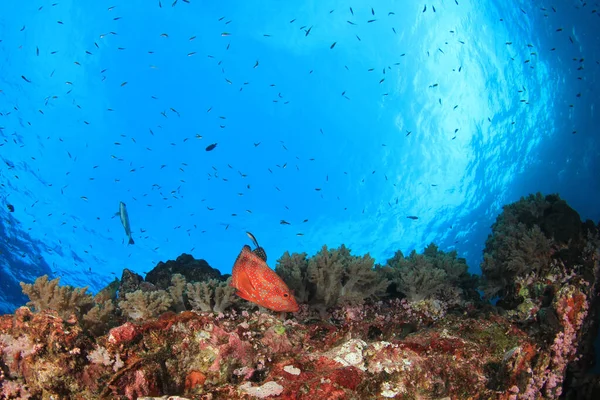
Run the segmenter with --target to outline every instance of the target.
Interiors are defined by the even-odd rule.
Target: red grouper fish
[[[263,248],[259,246],[257,241],[251,233],[247,232],[257,248],[252,251],[249,245],[244,245],[233,266],[232,275],[231,286],[235,288],[238,296],[246,300],[268,309],[279,312],[297,312],[299,307],[291,291],[285,283],[266,263],[267,256]]]

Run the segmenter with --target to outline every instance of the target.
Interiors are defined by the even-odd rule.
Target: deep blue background
[[[0,264],[0,312],[10,312],[24,301],[17,283],[47,273],[65,283],[98,290],[126,267],[141,273],[186,251],[228,273],[242,245],[249,242],[244,231],[252,231],[268,252],[271,267],[285,250],[313,254],[323,245],[347,244],[356,254],[369,253],[382,263],[398,249],[407,252],[433,241],[466,257],[472,271],[478,271],[485,239],[502,206],[532,192],[558,192],[586,219],[600,220],[600,151],[597,83],[600,69],[599,7],[571,1],[537,2],[438,1],[430,4],[390,1],[353,2],[330,1],[162,1],[93,1],[0,1]],[[127,204],[136,245],[128,246],[120,220],[113,217],[121,200]],[[204,150],[211,143],[219,144],[212,152]]]

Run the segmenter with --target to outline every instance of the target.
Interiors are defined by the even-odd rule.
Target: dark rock
[[[556,313],[552,307],[542,307],[537,313],[537,317],[540,324],[541,331],[547,336],[553,338],[560,329],[561,327],[560,322]]]
[[[551,202],[551,206],[545,211],[543,219],[539,223],[540,227],[547,237],[551,238],[560,243],[568,243],[572,240],[580,240],[582,233],[582,223],[579,214],[564,201],[553,196],[549,195],[546,200]]]
[[[119,299],[124,300],[125,298],[125,294],[133,292],[139,289],[141,284],[144,280],[142,276],[128,269],[124,269],[122,275],[121,281],[119,289]]]
[[[160,261],[146,276],[146,282],[150,282],[160,289],[165,289],[169,287],[171,283],[171,277],[175,274],[180,274],[184,276],[187,282],[195,282],[206,281],[212,279],[216,279],[222,281],[226,280],[225,276],[221,274],[218,270],[211,267],[205,260],[201,259],[197,260],[193,256],[184,253],[175,260],[170,260],[164,263]]]

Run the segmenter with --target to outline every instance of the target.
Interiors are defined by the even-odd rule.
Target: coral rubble
[[[235,298],[225,279],[202,264],[202,272],[187,273],[180,265],[201,265],[187,255],[160,265],[160,274],[145,280],[130,270],[95,296],[44,277],[22,287],[32,301],[11,315],[0,316],[0,398],[7,399],[395,399],[488,399],[591,398],[600,388],[587,373],[593,361],[592,339],[596,333],[600,266],[600,243],[597,224],[584,222],[557,196],[536,195],[506,207],[494,226],[484,253],[482,288],[486,295],[500,297],[496,306],[477,298],[477,278],[468,273],[466,263],[454,252],[444,253],[432,244],[422,254],[412,253],[406,258],[400,251],[384,265],[376,266],[370,256],[353,256],[345,246],[332,250],[325,247],[314,256],[286,253],[278,262],[277,271],[296,292],[302,310],[286,319]]]

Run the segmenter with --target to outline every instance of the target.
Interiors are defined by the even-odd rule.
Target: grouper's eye
[[[284,293],[283,295],[285,298],[289,297],[289,294],[288,293]]]

